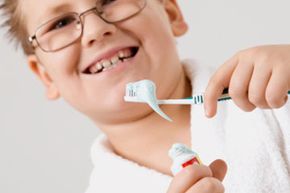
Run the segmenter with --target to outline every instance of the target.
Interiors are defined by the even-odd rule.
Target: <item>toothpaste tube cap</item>
[[[184,145],[185,144],[175,143],[177,144],[173,144],[173,145],[169,151],[169,155],[173,161],[173,163],[171,167],[171,172],[172,170],[173,175],[175,175],[180,172],[183,168],[194,163],[201,164],[201,162],[197,154],[198,153],[196,153]]]

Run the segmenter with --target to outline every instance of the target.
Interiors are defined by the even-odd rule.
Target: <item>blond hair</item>
[[[4,1],[0,6],[1,15],[5,17],[5,19],[1,26],[3,27],[7,27],[8,29],[7,34],[10,40],[12,40],[16,41],[16,44],[18,47],[19,43],[22,47],[25,54],[28,55],[34,53],[33,49],[29,42],[28,41],[28,33],[26,28],[25,21],[21,8],[21,5],[19,0],[4,0]]]

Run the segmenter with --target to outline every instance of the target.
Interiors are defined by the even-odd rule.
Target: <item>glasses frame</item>
[[[98,10],[98,6],[97,5],[92,8],[86,10],[80,13],[74,12],[70,12],[66,13],[54,18],[47,21],[42,24],[35,30],[34,35],[29,36],[28,39],[28,40],[34,50],[37,47],[33,45],[33,41],[35,41],[38,47],[44,52],[55,52],[65,48],[73,44],[77,41],[83,36],[83,32],[84,24],[82,18],[84,16],[90,13],[90,12],[94,12],[100,18],[105,22],[109,24],[115,24],[129,19],[137,15],[145,8],[147,4],[147,0],[142,0],[143,2],[143,4],[141,8],[135,13],[119,20],[112,21],[105,19],[107,18],[102,17],[102,11]],[[62,17],[69,14],[73,14],[78,17],[81,27],[81,32],[78,38],[75,39],[75,40],[68,44],[60,48],[49,50],[42,48],[42,47],[37,39],[37,35],[36,35],[40,29],[48,23],[52,21]]]

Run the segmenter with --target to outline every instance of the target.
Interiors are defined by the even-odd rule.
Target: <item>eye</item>
[[[58,19],[57,20],[52,22],[51,25],[50,24],[47,31],[58,30],[68,26],[71,24],[72,24],[77,20],[75,16],[65,16],[65,17]]]
[[[99,3],[101,6],[105,6],[108,5],[113,2],[118,1],[116,0],[100,0]]]

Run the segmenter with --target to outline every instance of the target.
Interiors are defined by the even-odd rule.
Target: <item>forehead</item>
[[[95,5],[96,0],[83,0],[79,1],[71,0],[27,0],[23,1],[19,1],[22,2],[22,11],[26,21],[28,31],[30,34],[33,33],[36,28],[41,24],[46,21],[63,13],[70,12],[79,12],[83,10],[87,9]]]

